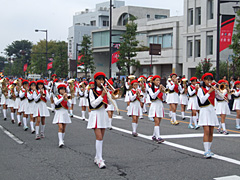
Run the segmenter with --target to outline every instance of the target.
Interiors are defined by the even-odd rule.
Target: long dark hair
[[[203,79],[206,80],[213,80],[213,77],[209,75],[210,76],[207,76]],[[204,81],[202,83],[202,87],[205,88],[206,88],[206,85]]]
[[[31,84],[29,87],[29,91],[33,90],[32,89],[31,86],[34,84],[35,84],[36,88],[37,87],[36,83],[32,83]]]
[[[44,83],[37,83],[37,85],[36,89],[39,90],[38,84],[39,85],[43,84],[41,85],[43,85],[43,89],[46,90]]]

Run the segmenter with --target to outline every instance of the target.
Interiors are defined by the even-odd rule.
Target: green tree
[[[236,76],[240,76],[240,11],[237,12],[236,25],[234,29],[234,33],[235,32],[232,37],[232,44],[228,47],[233,50],[233,54],[234,53],[232,57],[233,61],[232,67],[231,67],[233,74],[233,76],[238,75]]]
[[[131,74],[130,69],[130,67],[134,67],[138,68],[140,66],[140,62],[137,60],[133,58],[136,57],[137,47],[139,43],[136,39],[137,24],[133,21],[136,20],[136,17],[131,16],[127,24],[126,25],[126,32],[122,35],[123,39],[123,41],[119,49],[120,54],[119,55],[119,61],[117,62],[117,66],[122,68],[118,70],[120,70],[123,72],[127,72],[128,76],[129,75]],[[132,72],[133,74],[136,72]]]
[[[5,63],[5,61],[7,61],[5,57],[0,56],[0,71],[1,73],[4,69]]]
[[[212,64],[210,61],[210,59],[204,58],[205,59],[200,61],[202,62],[199,62],[198,66],[196,66],[196,71],[195,76],[200,79],[202,75],[208,72],[213,73],[214,76],[214,73],[215,75],[214,70],[211,70]]]
[[[68,69],[67,60],[67,46],[66,42],[62,41],[49,41],[48,44],[48,52],[47,56],[49,60],[49,58],[53,58],[53,68],[51,69],[52,73],[56,73],[57,75],[61,77],[65,77],[67,74]],[[46,55],[46,40],[42,40],[35,45],[34,45],[32,49],[31,60],[31,64],[28,68],[28,70],[31,73],[41,74],[43,76],[48,76],[46,69],[47,68]]]
[[[91,41],[91,37],[86,35],[85,36],[84,34],[83,39],[80,45],[81,47],[80,55],[82,55],[81,62],[78,62],[79,65],[80,63],[83,68],[82,70],[85,74],[85,77],[87,77],[88,70],[89,71],[91,71],[91,73],[95,73],[94,72],[96,68],[94,65],[92,49],[91,48],[92,46]]]
[[[27,40],[23,40],[19,41],[15,41],[11,43],[13,44],[7,46],[5,49],[7,56],[11,57],[11,58],[13,61],[13,63],[5,67],[9,69],[6,71],[10,74],[8,75],[22,76],[24,75],[23,68],[24,64],[30,62],[31,58],[32,42],[31,42]],[[10,61],[9,62],[10,64]]]

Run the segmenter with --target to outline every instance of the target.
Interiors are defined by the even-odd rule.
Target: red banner
[[[222,15],[221,31],[220,34],[220,52],[229,47],[229,44],[230,46],[232,42],[233,28],[234,28],[235,16],[233,15]]]
[[[78,55],[78,62],[80,62],[80,61],[83,56],[84,55],[80,55],[79,57]]]
[[[113,64],[119,61],[119,56],[120,52],[118,51],[112,54],[112,64]]]
[[[47,70],[51,69],[53,64],[53,62],[49,62],[51,63],[48,63],[47,68]]]
[[[24,64],[23,71],[25,72],[27,70],[28,64],[26,64],[28,63]]]

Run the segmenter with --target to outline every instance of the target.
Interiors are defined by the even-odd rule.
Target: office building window
[[[147,14],[147,18],[150,18],[150,14]]]
[[[193,25],[193,9],[189,9],[188,12],[188,25]]]
[[[195,40],[195,57],[201,57],[201,41],[199,40]]]
[[[155,19],[163,19],[168,17],[165,15],[155,15]]]
[[[188,48],[187,46],[188,52],[188,57],[192,57],[193,51],[192,53],[193,47],[193,43],[190,39],[187,43]]]
[[[199,8],[196,8],[196,17],[195,15],[196,19],[196,25],[200,25],[201,23],[201,7],[197,7]]]
[[[109,21],[103,21],[103,26],[109,26]]]
[[[208,0],[208,19],[213,19],[214,17],[214,1],[212,0]]]
[[[91,26],[96,26],[96,21],[95,20],[90,22]]]
[[[163,34],[162,41],[162,48],[168,48],[172,47],[172,34],[165,34],[164,36]]]
[[[207,54],[209,55],[213,55],[213,36],[207,36]]]

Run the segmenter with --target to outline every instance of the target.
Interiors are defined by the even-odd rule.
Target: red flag
[[[112,64],[113,64],[119,61],[119,56],[120,52],[118,51],[112,54]]]
[[[235,16],[233,15],[222,15],[221,31],[220,34],[220,52],[229,47],[229,44],[230,46],[232,42],[233,28],[234,28]]]
[[[80,61],[83,56],[84,55],[80,55],[79,57],[78,55],[78,62],[80,62]]]
[[[28,63],[24,64],[23,71],[25,72],[27,70],[28,64],[26,64]]]
[[[47,68],[47,70],[51,69],[52,67],[53,62],[49,62],[51,63],[48,63]]]

